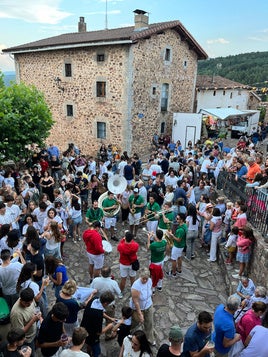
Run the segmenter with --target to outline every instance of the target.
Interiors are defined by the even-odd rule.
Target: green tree
[[[4,78],[4,74],[0,71],[0,90],[4,88],[5,88]]]
[[[26,159],[30,156],[31,152],[28,146],[33,143],[41,146],[44,144],[44,140],[48,137],[54,122],[49,108],[45,101],[43,94],[37,90],[34,86],[27,86],[24,84],[13,84],[12,86],[6,87],[0,91],[0,160],[10,160],[18,161],[24,158]]]

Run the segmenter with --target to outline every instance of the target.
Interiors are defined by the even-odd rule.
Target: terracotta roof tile
[[[197,76],[196,87],[198,89],[231,89],[236,88],[251,89],[251,87],[247,85],[236,82],[226,78],[219,76],[203,75],[199,75]]]
[[[9,52],[13,53],[25,51],[28,51],[48,48],[53,49],[53,47],[66,47],[74,45],[84,45],[103,42],[105,45],[105,42],[124,41],[135,42],[140,39],[145,38],[163,31],[167,29],[173,29],[178,32],[183,40],[188,41],[190,48],[194,50],[197,54],[199,59],[206,59],[207,55],[203,49],[183,26],[180,21],[171,21],[151,24],[147,28],[135,30],[134,26],[119,28],[104,30],[84,32],[70,33],[60,35],[28,43],[21,45],[8,48],[3,50],[3,52]]]

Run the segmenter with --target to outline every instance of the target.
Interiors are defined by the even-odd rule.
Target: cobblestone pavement
[[[225,273],[221,270],[219,263],[211,263],[207,262],[207,254],[201,247],[197,240],[196,247],[196,257],[190,263],[185,260],[183,262],[182,274],[178,277],[174,278],[170,278],[164,277],[162,292],[157,291],[153,298],[154,310],[154,325],[156,340],[156,346],[153,351],[155,355],[160,344],[167,340],[168,333],[170,325],[179,324],[184,332],[195,321],[199,312],[205,310],[213,313],[217,305],[221,303],[225,303],[229,289],[226,285],[224,274],[233,267],[224,267]],[[68,269],[69,277],[75,279],[79,286],[89,286],[88,262],[85,247],[83,241],[74,244],[71,240],[67,240],[64,247],[64,252],[69,256],[65,259],[65,263]],[[137,241],[140,245],[138,256],[142,266],[149,266],[150,256],[146,248],[147,234],[140,229],[137,236]],[[111,241],[113,248],[113,252],[105,256],[105,265],[111,266],[114,277],[119,283],[119,255],[117,252],[117,242]],[[119,348],[116,340],[106,341],[102,338],[101,341],[102,356],[110,357],[111,356],[116,357],[119,353]],[[123,299],[116,299],[116,317],[120,318],[120,313],[122,305],[128,305],[130,296],[130,286],[128,280]],[[129,228],[118,223],[116,235],[120,240],[124,235],[125,229]],[[51,306],[55,302],[54,295],[50,286],[48,286],[48,294]],[[232,147],[236,145],[237,140],[229,138],[223,143]],[[259,144],[259,150],[266,152],[267,140]],[[165,266],[166,270],[170,270],[172,264],[168,261]],[[84,223],[82,228],[87,229]],[[234,281],[235,287],[238,282]]]
[[[195,321],[197,316],[200,311],[205,310],[212,313],[217,305],[226,301],[227,293],[225,282],[218,264],[207,262],[207,256],[205,251],[198,247],[201,245],[197,241],[196,248],[196,258],[189,263],[184,259],[182,273],[179,277],[173,278],[164,277],[163,288],[162,292],[157,291],[153,298],[154,308],[154,324],[156,339],[156,348],[167,338],[168,330],[170,326],[177,323],[185,330]],[[64,247],[64,253],[69,256],[65,259],[65,263],[68,268],[69,278],[75,279],[79,286],[89,286],[88,264],[85,247],[83,241],[74,244],[71,240],[67,240]],[[114,277],[119,283],[119,255],[116,248],[117,243],[112,240],[113,251],[105,256],[105,264],[111,266]],[[141,245],[138,254],[141,265],[148,267],[150,256],[146,248],[147,234],[140,229],[137,236],[137,242]],[[117,356],[119,349],[116,340],[106,341],[102,340],[102,356]],[[128,304],[130,296],[130,286],[128,282],[123,299],[116,299],[116,317],[120,317],[120,313],[122,305]],[[117,237],[122,238],[127,227],[123,227],[118,223]],[[56,301],[50,285],[48,288],[48,294],[51,306]],[[167,262],[165,266],[166,270],[170,269],[171,262]]]

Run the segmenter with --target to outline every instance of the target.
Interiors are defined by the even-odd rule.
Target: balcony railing
[[[268,214],[267,210],[268,206],[268,194],[266,189],[257,189],[250,187],[246,187],[246,181],[242,179],[235,180],[235,176],[233,173],[229,173],[225,171],[221,171],[219,175],[217,181],[217,190],[223,190],[224,195],[232,202],[239,200],[246,204],[248,209],[247,214],[248,220],[254,228],[255,228],[265,237],[268,233]]]

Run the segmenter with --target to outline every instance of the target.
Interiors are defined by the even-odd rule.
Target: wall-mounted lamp
[[[64,87],[61,86],[61,79],[59,77],[55,77],[54,80],[54,81],[56,84],[57,88],[63,92],[64,92]]]

